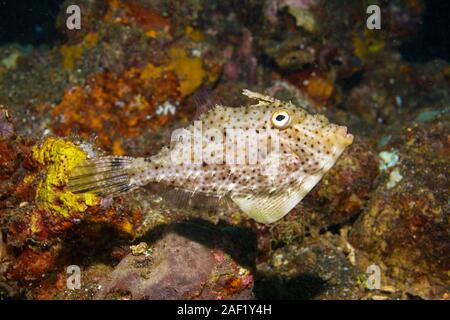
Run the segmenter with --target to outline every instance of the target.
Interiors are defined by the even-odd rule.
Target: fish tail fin
[[[133,189],[139,186],[134,176],[136,175],[140,158],[109,156],[86,160],[74,167],[70,174],[67,186],[68,190],[74,193],[93,193],[100,196],[116,196]]]

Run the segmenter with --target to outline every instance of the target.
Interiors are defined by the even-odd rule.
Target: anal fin
[[[250,195],[232,195],[231,198],[248,216],[260,223],[269,224],[277,221],[281,219],[293,209],[309,192],[318,182],[323,177],[323,171],[314,175],[308,176],[302,181],[295,184],[283,187],[273,192],[261,192]]]
[[[229,200],[227,197],[223,197],[216,195],[210,195],[202,193],[198,193],[180,188],[165,186],[161,184],[154,185],[158,192],[158,193],[169,205],[179,209],[195,209],[203,211],[214,212],[220,211],[221,209],[226,208],[229,204]]]

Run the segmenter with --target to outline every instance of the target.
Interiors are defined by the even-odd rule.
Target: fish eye
[[[271,118],[271,122],[274,127],[278,129],[285,129],[290,125],[291,121],[291,117],[288,111],[286,110],[278,110],[273,113]]]

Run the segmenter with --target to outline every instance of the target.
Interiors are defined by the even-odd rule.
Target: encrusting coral
[[[83,151],[72,142],[61,139],[50,137],[39,147],[35,146],[32,150],[34,159],[45,167],[45,173],[44,177],[38,184],[36,191],[36,203],[39,208],[55,215],[60,215],[65,218],[70,217],[72,212],[83,212],[90,206],[94,206],[100,204],[100,198],[93,194],[88,193],[82,194],[74,194],[69,191],[64,190],[64,186],[67,182],[67,176],[71,169],[86,158],[86,153]],[[28,181],[32,179],[28,177]]]

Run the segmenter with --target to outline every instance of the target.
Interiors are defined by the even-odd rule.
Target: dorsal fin
[[[247,89],[243,89],[242,94],[252,99],[255,99],[259,101],[259,104],[273,104],[276,106],[288,105],[292,105],[292,103],[279,100],[271,96],[266,95],[252,91]]]

